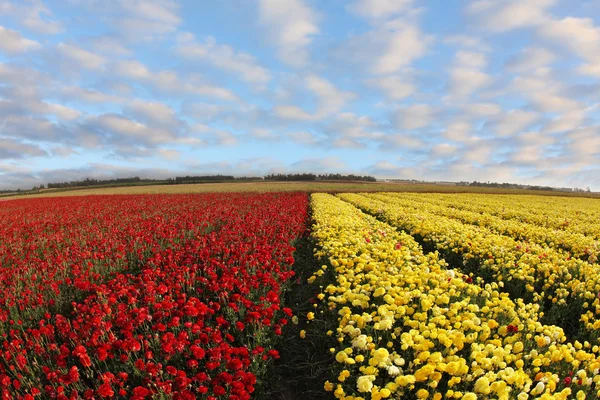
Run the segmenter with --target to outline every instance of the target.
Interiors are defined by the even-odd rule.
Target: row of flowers
[[[402,199],[405,207],[413,207],[417,212],[421,210],[434,214],[458,220],[464,223],[485,227],[496,233],[509,236],[517,240],[533,242],[542,246],[565,250],[573,256],[593,263],[597,262],[600,249],[600,243],[592,237],[586,236],[580,233],[545,227],[515,219],[507,219],[483,212],[469,210],[469,204],[468,199],[441,198],[433,195],[389,193],[380,198],[385,201],[386,197]],[[495,197],[490,197],[492,203]]]
[[[221,194],[217,195],[106,197],[97,199],[101,204],[83,198],[59,200],[48,204],[76,204],[81,224],[94,217],[88,214],[107,215],[102,207],[120,212],[122,224],[84,225],[100,234],[103,241],[118,241],[121,234],[137,235],[125,250],[125,259],[141,250],[140,265],[106,275],[101,279],[88,279],[89,274],[74,276],[71,282],[62,281],[57,295],[64,296],[76,288],[83,297],[73,299],[67,312],[59,312],[50,305],[41,319],[4,330],[0,360],[0,398],[13,399],[54,398],[58,399],[145,398],[199,399],[249,399],[269,360],[280,357],[272,344],[293,315],[280,303],[283,285],[292,278],[293,250],[292,242],[305,231],[309,198],[304,194]],[[91,245],[79,236],[69,236],[65,233],[60,242],[63,247],[85,247]],[[63,248],[64,264],[58,265],[71,271],[72,255]],[[63,225],[45,227],[46,233],[61,232]],[[153,208],[164,202],[169,203],[173,210]],[[135,216],[128,215],[124,204],[132,204]],[[13,236],[25,238],[28,226]],[[45,211],[42,202],[41,210],[32,207],[32,220],[36,211]],[[162,232],[160,242],[153,239],[156,232]],[[12,258],[14,268],[18,267],[18,258]],[[146,225],[147,219],[155,222],[154,226]],[[147,206],[135,208],[136,202]]]
[[[510,237],[494,233],[486,228],[465,224],[453,219],[429,213],[425,209],[415,210],[410,201],[378,195],[341,194],[340,197],[371,213],[378,215],[394,226],[404,230],[430,244],[450,262],[455,265],[459,264],[464,271],[482,277],[485,281],[496,282],[513,298],[524,298],[526,302],[533,302],[540,305],[546,321],[561,324],[579,338],[597,341],[600,324],[600,297],[600,271],[597,266],[570,256],[563,252],[529,242],[518,241]]]
[[[219,214],[224,209],[219,204],[220,196],[189,197],[163,196],[120,196],[116,198],[100,196],[86,197],[42,198],[3,202],[0,211],[0,290],[0,330],[5,331],[16,325],[25,328],[34,327],[47,311],[63,311],[69,308],[74,296],[88,291],[92,285],[104,281],[119,272],[137,272],[152,254],[169,246],[179,245],[203,232],[208,232],[217,228]]]
[[[326,333],[337,338],[337,345],[329,349],[335,358],[330,379],[323,385],[336,398],[353,400],[393,398],[444,399],[543,399],[598,398],[596,384],[600,382],[598,348],[587,343],[568,342],[561,328],[540,323],[539,304],[525,304],[521,299],[511,300],[496,282],[484,284],[480,278],[473,279],[454,269],[449,269],[435,251],[426,255],[412,237],[369,215],[339,198],[325,194],[312,194],[312,205],[314,222],[312,236],[316,246],[315,254],[324,263],[308,281],[322,289],[315,312],[308,315],[309,320],[324,322],[331,329]]]
[[[427,194],[427,199],[437,200],[446,202],[450,206],[484,214],[496,216],[505,219],[512,219],[542,227],[589,236],[594,239],[600,240],[600,222],[597,217],[598,213],[598,199],[586,198],[522,195],[500,195],[494,196],[470,193],[468,194]],[[406,193],[402,196],[424,199],[424,196]]]

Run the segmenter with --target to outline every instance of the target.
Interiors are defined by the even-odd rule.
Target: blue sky
[[[133,176],[162,177],[190,174],[260,175],[275,172],[334,172],[368,174],[383,178],[465,181],[491,181],[600,189],[600,2],[593,0],[497,0],[459,1],[367,0],[223,0],[219,1],[119,0],[0,1],[0,188],[20,188],[66,180]]]

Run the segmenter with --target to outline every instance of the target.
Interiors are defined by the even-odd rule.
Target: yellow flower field
[[[539,274],[548,274],[548,280],[563,266],[556,264],[555,254],[532,265],[533,258],[519,259],[520,266],[509,275],[488,279],[465,274],[462,268],[450,268],[437,251],[424,254],[420,245],[408,234],[429,236],[432,241],[444,235],[443,225],[455,220],[425,212],[416,214],[413,209],[403,209],[394,203],[377,200],[377,196],[312,194],[313,223],[312,236],[322,266],[308,281],[321,289],[317,309],[307,318],[321,320],[337,340],[337,345],[330,349],[335,360],[330,377],[323,386],[337,399],[498,399],[594,399],[600,396],[598,388],[600,361],[597,344],[569,339],[560,327],[539,322],[543,317],[541,295],[533,296],[537,301],[528,302],[509,294],[503,284],[509,277],[533,284]],[[513,261],[513,248],[504,249],[500,236],[494,234],[475,236],[475,232],[467,229],[459,240],[479,240],[491,235],[495,241],[484,242],[494,261],[498,258]],[[588,293],[586,280],[581,280],[578,287],[557,282],[553,285],[572,294],[555,293],[562,301],[580,293]],[[460,241],[450,242],[439,240],[452,252],[453,246],[464,251]],[[396,222],[413,223],[406,234],[397,229]],[[576,264],[580,269],[593,265],[577,259]],[[589,312],[598,304],[594,292]],[[381,220],[360,210],[348,201],[358,205]],[[500,272],[506,262],[494,262]],[[416,216],[415,222],[407,216]],[[382,221],[394,222],[394,226]]]
[[[563,322],[574,332],[587,340],[596,340],[598,336],[600,309],[600,269],[597,264],[584,261],[565,252],[531,242],[516,240],[509,236],[497,234],[487,228],[463,223],[457,220],[428,212],[426,203],[418,208],[417,203],[386,195],[348,194],[341,194],[340,197],[380,217],[394,226],[422,239],[425,243],[430,243],[448,259],[455,264],[459,263],[466,271],[489,280],[506,285],[504,291],[511,293],[513,298],[521,298],[541,305],[547,319],[555,323]]]
[[[392,200],[402,200],[407,206],[411,204],[417,209],[425,209],[431,213],[455,219],[466,224],[470,224],[485,227],[496,233],[509,236],[515,239],[529,241],[544,246],[567,251],[573,256],[593,262],[597,261],[600,243],[592,236],[587,236],[581,233],[557,228],[542,226],[535,223],[526,222],[524,217],[507,218],[495,215],[480,208],[473,209],[469,198],[450,198],[437,195],[421,195],[394,193],[388,193],[381,199],[385,200],[387,196]],[[489,209],[495,209],[513,210],[514,208],[504,204],[496,202],[497,196],[489,196],[487,201],[490,202]],[[538,216],[537,220],[546,218],[539,210],[532,209],[528,215]],[[562,219],[563,227],[570,224],[563,214]],[[600,226],[596,220],[592,221],[588,225],[597,225],[600,232]]]

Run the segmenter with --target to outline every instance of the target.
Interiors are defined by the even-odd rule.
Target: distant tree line
[[[584,192],[584,189],[576,188],[573,189],[569,188],[559,188],[547,186],[530,185],[526,185],[511,183],[480,182],[477,181],[469,182],[460,181],[455,185],[462,186],[470,186],[489,187],[509,189],[524,189],[529,190],[552,191],[563,191]],[[585,191],[590,192],[589,187]]]
[[[245,176],[241,177],[236,177],[228,175],[203,175],[201,176],[190,176],[170,178],[166,179],[167,183],[172,184],[198,183],[207,182],[239,181],[253,181],[262,180],[262,177],[249,177]]]
[[[271,181],[318,181],[325,180],[348,181],[369,181],[374,182],[377,180],[371,176],[362,176],[350,174],[351,175],[331,174],[319,174],[319,175],[311,173],[299,173],[297,174],[272,174],[264,176],[264,180]]]
[[[167,179],[167,182],[170,183],[178,184],[194,182],[215,181],[232,181],[236,179],[234,176],[224,175],[202,175],[200,176],[188,176],[171,178]]]
[[[108,186],[115,185],[119,186],[126,185],[153,184],[176,184],[191,183],[212,182],[235,181],[245,181],[262,180],[262,177],[236,177],[228,175],[202,175],[198,176],[186,176],[163,179],[152,179],[136,177],[108,179],[101,179],[85,178],[84,180],[63,182],[50,183],[46,186],[50,189],[97,186]],[[31,190],[37,190],[40,188],[35,187]],[[43,185],[39,187],[43,189]]]
[[[101,179],[85,178],[84,180],[52,183],[48,183],[47,187],[50,189],[62,188],[81,187],[93,186],[108,185],[120,185],[131,184],[148,183],[157,182],[157,180],[151,179],[143,179],[139,177],[131,177],[127,178]]]

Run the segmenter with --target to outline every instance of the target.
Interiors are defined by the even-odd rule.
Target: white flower
[[[375,380],[375,376],[371,375],[363,375],[365,376],[360,376],[357,380],[357,387],[358,391],[363,393],[370,392],[372,391],[373,385],[372,381]]]
[[[531,394],[536,395],[543,393],[543,392],[545,389],[545,385],[542,381],[538,382],[534,389],[531,392]]]
[[[393,365],[389,367],[388,367],[387,371],[390,376],[394,377],[399,375],[400,373],[400,369],[397,367]]]
[[[398,365],[399,366],[404,366],[405,364],[405,360],[401,357],[399,357],[394,359],[394,364]]]
[[[362,334],[353,339],[352,342],[352,347],[357,348],[362,350],[366,350],[367,346],[367,336],[363,334]]]

